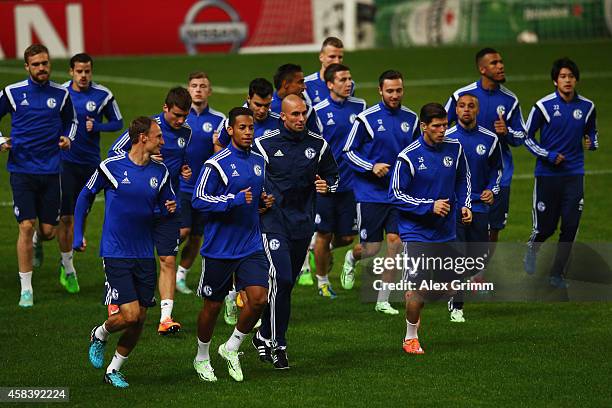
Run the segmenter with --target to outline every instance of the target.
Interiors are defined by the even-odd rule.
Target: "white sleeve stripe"
[[[350,132],[344,147],[343,151],[347,152],[350,150],[354,140],[359,124],[360,123],[356,120],[353,125]]]
[[[540,156],[547,157],[549,152],[545,149],[537,145],[534,140],[528,138],[527,140],[526,138],[525,145],[531,150],[535,153]]]
[[[372,170],[373,166],[369,163],[359,158],[354,152],[350,151],[348,152],[347,153],[347,158],[352,161],[352,162],[358,166],[363,168],[366,170]]]
[[[399,199],[410,204],[416,205],[433,203],[435,201],[432,199],[428,199],[416,198],[401,192],[399,182],[400,182],[399,178],[400,178],[399,174],[402,162],[398,161],[397,166],[396,164],[393,179],[393,188],[394,196]]]
[[[107,178],[111,183],[114,187],[114,188],[118,188],[118,184],[119,184],[108,169],[105,163],[103,162],[101,162],[99,167],[103,172]]]
[[[126,132],[119,140],[115,145],[113,148],[114,151],[119,152],[123,152],[123,149],[129,140],[130,140],[129,133]]]
[[[256,138],[258,139],[255,139],[255,143],[257,146],[261,155],[263,156],[266,163],[269,163],[269,160],[266,152],[263,148],[261,144],[260,138]]]
[[[326,150],[328,146],[328,144],[324,139],[323,141],[323,146],[321,150],[319,155],[319,159],[318,162],[320,162],[324,153]]]
[[[550,123],[550,117],[543,104],[542,101],[538,101],[536,104],[545,118],[548,123]]]
[[[205,186],[208,180],[209,176],[211,172],[211,167],[206,167],[204,174],[200,183],[197,189],[197,193],[196,197],[204,201],[213,203],[226,202],[231,199],[235,198],[235,194],[230,194],[218,196],[212,196],[205,193]]]
[[[99,172],[97,168],[96,170],[90,178],[86,185],[88,189],[92,189],[97,179]]]
[[[465,163],[466,173],[467,194],[466,196],[465,205],[466,207],[471,208],[471,175],[469,165],[467,161],[467,156],[463,155]]]
[[[9,89],[6,89],[6,94],[7,98],[12,106],[14,111],[16,111],[16,105],[12,95]],[[0,93],[0,97],[2,94],[3,93]]]
[[[585,118],[585,124],[589,122],[588,121],[595,107],[595,105],[593,104],[591,104],[591,107],[588,112]]]

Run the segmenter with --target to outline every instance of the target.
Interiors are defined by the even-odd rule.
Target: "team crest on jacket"
[[[209,122],[205,122],[204,124],[203,122],[202,129],[206,132],[211,132],[213,129],[212,124]]]
[[[449,156],[445,156],[443,160],[443,163],[445,167],[451,167],[453,165],[453,161],[452,157]]]
[[[476,148],[476,152],[480,155],[484,155],[486,152],[486,147],[482,144],[478,144]]]
[[[316,155],[316,150],[310,147],[306,149],[304,153],[305,153],[305,156],[309,159],[313,159]]]
[[[184,148],[186,146],[186,142],[184,138],[180,137],[177,139],[177,143],[180,148]]]
[[[573,111],[573,115],[574,119],[579,120],[582,118],[583,114],[582,110],[578,109],[576,109]]]
[[[404,133],[408,133],[409,129],[410,131],[410,126],[407,121],[406,123],[405,121],[401,123],[401,129]]]
[[[262,169],[260,165],[256,164],[253,168],[256,176],[261,176],[262,174]]]
[[[90,112],[94,112],[96,110],[97,106],[95,102],[90,100],[86,104],[86,110]]]
[[[149,181],[150,187],[155,189],[156,188],[158,187],[158,179],[155,177],[151,177]]]
[[[57,104],[57,102],[55,98],[48,98],[46,104],[47,102],[47,106],[51,109],[55,108]]]
[[[504,105],[498,105],[496,109],[497,114],[503,116],[505,113],[506,109]]]

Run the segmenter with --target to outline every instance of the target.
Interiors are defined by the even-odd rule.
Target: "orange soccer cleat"
[[[165,335],[177,333],[181,330],[181,325],[177,322],[173,321],[173,320],[170,316],[163,321],[159,323],[158,330],[158,334],[161,335]]]
[[[424,354],[424,350],[421,347],[418,338],[414,338],[410,339],[405,339],[403,343],[403,349],[406,353],[411,354]]]

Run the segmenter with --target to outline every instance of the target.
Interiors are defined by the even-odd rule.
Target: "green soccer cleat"
[[[355,283],[354,262],[351,262],[349,258],[349,251],[347,251],[340,278],[343,289],[348,290],[352,289]]]
[[[230,351],[226,349],[225,343],[219,346],[218,351],[219,355],[227,361],[228,371],[230,375],[235,381],[239,382],[243,381],[243,375],[239,359],[239,355],[243,353],[236,351]]]
[[[377,302],[375,307],[375,311],[378,312],[390,315],[398,315],[399,311],[391,306],[391,304],[387,301],[383,302]]]
[[[104,383],[110,384],[115,387],[118,388],[127,388],[130,386],[129,385],[122,373],[116,370],[111,370],[113,371],[109,373],[105,373],[104,378]]]
[[[313,273],[316,273],[316,262],[314,254],[314,250],[310,250],[309,248],[308,253],[308,258],[310,269]]]
[[[207,360],[198,361],[194,359],[193,364],[194,368],[198,374],[199,378],[203,381],[212,382],[216,382],[217,378],[214,373],[214,369],[212,367],[209,359]]]
[[[19,306],[24,308],[28,308],[33,306],[33,295],[32,291],[28,290],[21,292],[19,304]]]
[[[461,309],[453,309],[450,313],[450,321],[452,322],[459,323],[463,323],[466,321],[463,315],[463,310]]]
[[[193,292],[187,285],[185,279],[180,279],[176,281],[176,290],[183,294],[192,294]]]
[[[79,292],[80,288],[76,274],[72,273],[73,274],[66,274],[64,265],[60,261],[59,272],[60,276],[59,277],[60,284],[65,288],[68,293],[74,294]]]
[[[224,319],[227,325],[234,326],[237,324],[238,318],[238,309],[235,301],[228,296],[226,296],[224,302]]]
[[[335,299],[337,296],[331,285],[332,284],[327,283],[322,285],[322,286],[318,288],[318,294],[322,297],[330,298],[331,299]]]

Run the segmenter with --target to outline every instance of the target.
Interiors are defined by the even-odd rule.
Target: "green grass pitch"
[[[425,309],[420,335],[426,355],[409,357],[400,350],[405,327],[403,316],[389,317],[374,313],[373,304],[361,303],[358,288],[350,292],[341,290],[338,279],[343,251],[336,251],[336,264],[330,277],[340,296],[334,301],[321,300],[312,288],[296,287],[293,297],[293,313],[288,338],[291,369],[280,373],[259,362],[250,344],[243,344],[245,382],[237,385],[229,377],[223,362],[215,352],[232,330],[220,320],[212,342],[211,354],[219,381],[213,384],[200,382],[191,365],[196,350],[195,325],[201,301],[194,296],[176,295],[174,316],[184,325],[184,331],[174,338],[163,338],[155,334],[159,308],[151,309],[143,337],[123,369],[132,386],[123,392],[102,384],[102,371],[93,369],[86,358],[90,328],[105,319],[105,308],[100,305],[104,277],[97,253],[103,215],[103,203],[95,204],[88,228],[89,251],[75,256],[82,293],[68,296],[56,280],[59,254],[55,241],[45,245],[46,262],[34,273],[35,305],[30,311],[17,308],[19,289],[15,248],[17,226],[12,213],[8,172],[0,174],[0,316],[0,386],[70,387],[72,405],[91,406],[191,405],[210,406],[344,405],[349,406],[605,406],[611,403],[612,342],[611,303],[522,303],[472,304],[466,309],[467,323],[457,326],[448,321],[445,305],[437,304]],[[552,60],[565,54],[576,60],[583,74],[577,90],[597,104],[601,151],[586,154],[587,171],[585,205],[578,239],[583,242],[608,241],[612,235],[612,200],[609,178],[612,173],[612,152],[607,141],[612,128],[612,43],[606,42],[499,46],[506,63],[507,85],[519,97],[525,119],[534,101],[553,90],[549,75]],[[169,85],[184,84],[188,72],[201,69],[209,73],[214,87],[244,89],[243,93],[216,92],[209,101],[214,108],[224,112],[243,103],[248,81],[257,76],[270,77],[278,65],[288,62],[301,63],[307,75],[319,68],[315,54],[285,55],[215,55],[191,57],[99,58],[95,60],[95,75],[115,93],[126,122],[138,115],[150,115],[159,112]],[[448,48],[440,47],[351,52],[344,57],[358,85],[357,94],[373,104],[379,100],[374,84],[380,72],[391,67],[402,71],[406,79],[404,104],[416,111],[427,101],[445,102],[452,91],[478,78],[472,61],[477,47]],[[523,148],[513,149],[518,177],[513,183],[509,222],[501,237],[505,242],[524,242],[530,234],[533,157]],[[26,78],[20,61],[1,61],[0,86]],[[53,78],[58,82],[66,80],[67,61],[53,60]],[[199,275],[199,257],[187,281],[195,288]],[[104,134],[102,147],[105,151],[117,135]],[[8,135],[10,120],[4,117],[0,129]],[[121,78],[152,80],[139,85]],[[117,339],[116,335],[109,342],[107,361]],[[1,166],[5,168],[6,155],[0,155]],[[523,273],[517,259],[516,274]]]

